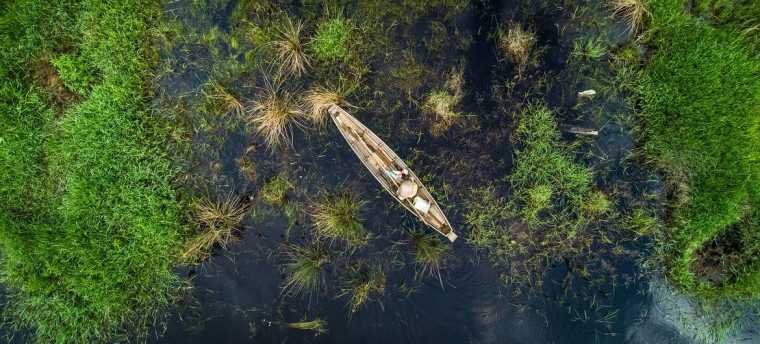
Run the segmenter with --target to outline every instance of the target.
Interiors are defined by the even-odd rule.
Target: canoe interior
[[[392,197],[426,224],[453,242],[457,237],[451,225],[440,207],[421,181],[395,153],[378,137],[355,118],[337,105],[333,105],[329,110],[331,118],[352,149],[365,166]],[[389,176],[388,171],[399,171],[405,168],[409,174],[409,179],[418,185],[417,196],[430,203],[430,209],[424,213],[415,208],[412,199],[401,199],[396,195],[400,182]]]

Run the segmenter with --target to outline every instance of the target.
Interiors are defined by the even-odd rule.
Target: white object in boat
[[[424,214],[427,214],[431,206],[429,202],[422,198],[418,196],[414,198],[414,205],[415,209],[416,209]]]

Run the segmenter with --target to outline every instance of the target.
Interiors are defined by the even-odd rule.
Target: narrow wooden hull
[[[356,155],[388,193],[408,210],[414,214],[423,222],[453,242],[458,238],[442,210],[422,182],[394,152],[378,137],[355,118],[337,105],[332,105],[328,111],[331,118]],[[408,170],[408,179],[417,185],[416,197],[401,199],[396,193],[400,185],[400,180],[391,176],[388,172],[393,171],[400,171],[404,169]],[[429,208],[419,206],[420,204],[429,205]],[[416,207],[414,201],[418,202]]]

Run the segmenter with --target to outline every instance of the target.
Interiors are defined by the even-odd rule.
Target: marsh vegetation
[[[345,192],[335,195],[328,195],[314,205],[312,213],[315,234],[317,238],[326,240],[333,244],[336,241],[343,241],[348,245],[353,247],[366,245],[369,239],[369,235],[366,231],[363,225],[363,221],[361,212],[364,202],[353,193]]]
[[[213,340],[284,341],[371,342],[563,341],[616,343],[632,334],[649,315],[650,280],[664,276],[703,309],[693,326],[711,335],[694,337],[720,342],[747,314],[747,300],[756,300],[760,289],[759,130],[760,85],[757,77],[760,7],[750,1],[591,0],[547,1],[309,1],[297,2],[205,0],[158,2],[68,0],[60,2],[10,1],[0,5],[0,261],[5,328],[34,343],[76,343]],[[344,107],[390,145],[426,184],[461,236],[453,245],[431,231],[378,187],[327,118],[333,103]]]

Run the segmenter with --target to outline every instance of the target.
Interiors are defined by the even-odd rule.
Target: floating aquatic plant
[[[327,322],[320,318],[316,318],[313,320],[307,321],[303,321],[291,323],[287,323],[286,325],[288,328],[306,331],[314,331],[316,336],[327,333]]]
[[[630,33],[635,34],[639,32],[643,26],[643,23],[650,14],[646,5],[645,0],[608,0],[609,4],[613,11],[613,15],[622,17]]]

